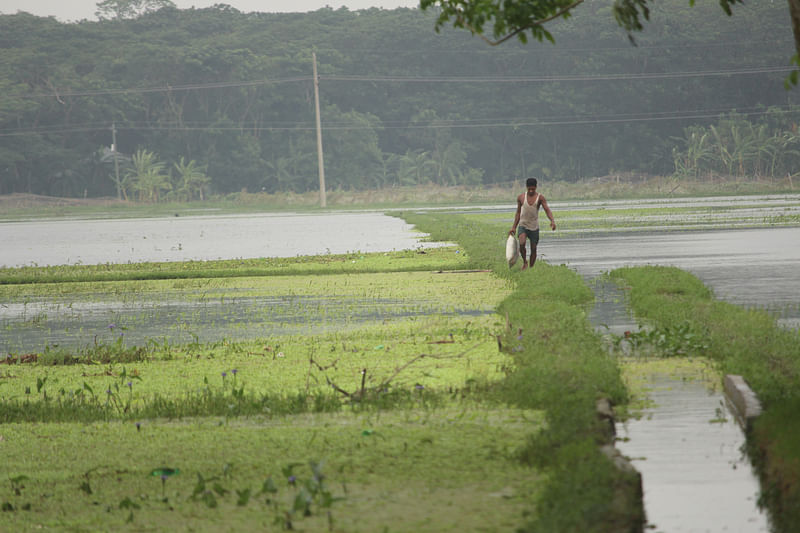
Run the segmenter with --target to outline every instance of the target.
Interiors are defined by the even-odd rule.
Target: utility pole
[[[118,163],[117,152],[116,133],[115,122],[112,122],[112,152],[114,160],[115,174],[115,178],[117,193],[118,200],[121,200],[122,197],[121,192],[121,185],[119,177],[119,168]]]
[[[324,165],[320,111],[319,98],[319,81],[317,71],[316,52],[312,52],[314,87],[316,119],[316,129],[317,143],[320,195],[320,207],[326,207],[326,197],[325,184]]]

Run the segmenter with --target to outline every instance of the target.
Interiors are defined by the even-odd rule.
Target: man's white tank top
[[[534,231],[539,229],[538,215],[540,204],[540,194],[537,192],[534,198],[533,206],[528,203],[527,190],[523,195],[523,201],[520,216],[520,220],[519,224],[525,228]]]

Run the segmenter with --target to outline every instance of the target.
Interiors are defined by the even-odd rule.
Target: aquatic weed
[[[633,356],[678,357],[694,356],[699,357],[705,356],[709,348],[707,332],[697,333],[693,324],[687,321],[678,324],[662,327],[650,328],[640,325],[638,331],[626,331],[621,335],[610,333],[613,344],[617,350]]]

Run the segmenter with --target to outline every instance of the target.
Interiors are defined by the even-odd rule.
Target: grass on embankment
[[[467,258],[454,253],[452,248],[445,247],[369,254],[360,253],[334,254],[288,258],[269,258],[196,261],[85,265],[32,266],[14,268],[0,268],[0,286],[8,285],[43,283],[201,279],[268,276],[280,275],[289,276],[303,276],[317,274],[392,272],[454,270],[465,268]]]
[[[697,278],[691,274],[672,267],[638,267],[614,270],[610,275],[630,286],[630,304],[635,314],[649,324],[663,330],[682,331],[684,336],[703,339],[705,355],[717,364],[722,374],[741,374],[759,397],[765,412],[756,421],[748,437],[748,446],[762,477],[763,502],[771,508],[776,530],[783,532],[795,531],[800,519],[800,336],[797,331],[786,330],[778,326],[774,317],[765,311],[748,309],[714,299],[710,290]]]
[[[626,499],[635,480],[616,470],[599,448],[604,439],[595,411],[597,399],[608,398],[614,405],[627,402],[627,393],[616,363],[608,354],[587,319],[587,309],[594,296],[577,273],[563,266],[557,267],[540,262],[531,271],[509,270],[502,253],[507,234],[493,226],[455,214],[406,215],[405,219],[430,235],[433,240],[455,241],[464,247],[475,268],[491,268],[497,275],[514,281],[516,289],[497,309],[512,325],[499,339],[514,358],[513,372],[493,391],[500,400],[522,407],[545,410],[546,430],[531,437],[520,458],[546,471],[547,478],[535,517],[525,527],[525,531],[565,532],[570,531],[593,532],[622,531],[642,524],[643,517],[638,515],[636,503]]]

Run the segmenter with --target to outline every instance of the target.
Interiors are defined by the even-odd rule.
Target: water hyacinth
[[[165,487],[167,479],[171,477],[180,473],[180,470],[176,468],[162,467],[163,468],[158,468],[151,471],[150,475],[154,477],[159,477],[162,483],[162,498],[166,501],[165,491]]]

